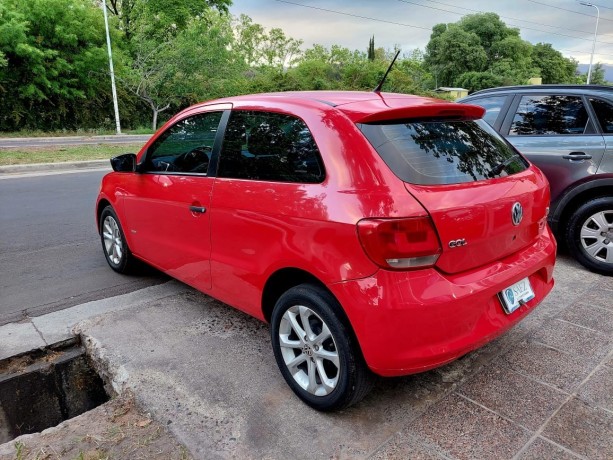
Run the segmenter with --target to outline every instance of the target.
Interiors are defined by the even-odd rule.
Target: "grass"
[[[90,129],[88,130],[81,130],[71,131],[67,130],[49,131],[27,130],[12,132],[0,132],[0,137],[5,138],[36,137],[55,137],[78,136],[110,135],[116,134],[116,131],[112,129]],[[141,127],[130,130],[122,130],[122,134],[153,134],[154,131],[150,128],[145,127]]]
[[[45,163],[53,163],[73,161],[79,161],[109,159],[113,157],[121,154],[130,152],[135,153],[142,147],[142,143],[136,144],[104,145],[55,146],[20,149],[0,149],[0,166],[22,164]]]

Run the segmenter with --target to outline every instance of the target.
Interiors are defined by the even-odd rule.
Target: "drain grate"
[[[84,349],[78,343],[60,347],[53,347],[0,361],[0,443],[4,443],[24,434],[39,432],[92,409],[109,400],[102,380],[91,366]]]

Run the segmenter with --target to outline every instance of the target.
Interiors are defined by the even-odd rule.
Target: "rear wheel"
[[[334,297],[324,289],[314,285],[302,284],[289,290],[280,297],[273,311],[271,322],[271,335],[274,354],[281,373],[295,394],[307,404],[317,410],[328,411],[342,409],[360,401],[371,389],[374,378],[364,361],[363,357],[350,329],[345,323],[340,313],[340,306]]]
[[[569,220],[566,233],[566,238],[570,253],[583,265],[594,272],[609,275],[613,275],[613,197],[602,197],[587,202],[578,208]]]
[[[136,264],[136,262],[129,249],[122,229],[118,219],[112,207],[107,205],[102,212],[100,218],[100,233],[101,241],[106,260],[111,268],[117,272],[126,274],[132,272]]]

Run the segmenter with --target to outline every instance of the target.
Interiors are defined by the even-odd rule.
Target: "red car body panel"
[[[255,317],[266,320],[263,291],[268,280],[279,270],[290,268],[306,271],[329,289],[340,302],[357,337],[368,366],[379,375],[401,375],[427,370],[452,360],[498,336],[530,312],[554,286],[552,276],[556,247],[546,222],[549,191],[545,177],[533,166],[516,175],[465,184],[422,186],[403,183],[384,162],[359,129],[355,122],[421,115],[429,116],[458,115],[476,119],[484,113],[481,108],[410,96],[351,92],[304,92],[237,97],[192,107],[172,118],[140,151],[136,160],[140,162],[162,131],[191,114],[215,110],[244,110],[288,113],[303,120],[313,135],[327,172],[324,182],[317,184],[287,183],[160,173],[111,173],[103,179],[98,203],[111,203],[121,223],[132,254],[188,284]],[[366,218],[401,218],[429,216],[435,225],[443,250],[435,267],[396,271],[382,269],[366,255],[357,234],[357,223]],[[528,276],[536,298],[509,315],[504,313],[497,295],[501,290]],[[511,223],[510,206],[518,201],[524,206],[525,222],[518,228]],[[447,241],[465,238],[466,246],[450,248]],[[189,206],[207,207],[206,214],[189,213]]]

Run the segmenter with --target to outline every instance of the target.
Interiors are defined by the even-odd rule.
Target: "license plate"
[[[535,297],[528,278],[525,278],[505,289],[498,294],[498,296],[502,304],[504,311],[509,314],[515,311],[519,306],[524,304]]]

